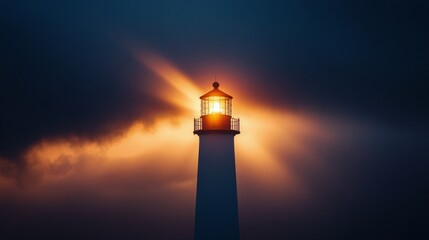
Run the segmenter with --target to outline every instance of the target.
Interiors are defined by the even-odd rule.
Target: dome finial
[[[212,84],[215,89],[219,89],[218,88],[220,84],[216,81]]]

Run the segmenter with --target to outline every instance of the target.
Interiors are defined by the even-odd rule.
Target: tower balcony
[[[210,115],[205,115],[199,118],[195,118],[194,121],[194,134],[206,133],[210,132],[215,131],[229,132],[235,134],[239,134],[240,132],[240,120],[237,118],[232,118],[232,117],[228,115],[216,114],[208,114]]]

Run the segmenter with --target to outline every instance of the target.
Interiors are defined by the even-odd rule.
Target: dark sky
[[[323,173],[296,165],[294,171],[303,178],[313,193],[314,199],[304,203],[277,203],[270,207],[268,201],[261,201],[259,210],[244,206],[240,213],[242,239],[422,239],[421,234],[428,234],[422,221],[429,196],[428,154],[429,114],[428,110],[429,48],[428,14],[429,3],[425,1],[209,1],[69,1],[0,1],[0,178],[16,182],[13,189],[0,187],[0,234],[9,239],[27,239],[34,236],[50,239],[117,239],[122,236],[126,239],[188,239],[192,228],[192,214],[185,211],[193,205],[180,198],[186,208],[174,208],[172,200],[164,200],[165,205],[171,206],[170,212],[158,212],[150,205],[169,195],[145,195],[149,199],[140,206],[131,194],[127,200],[101,200],[91,194],[90,186],[80,191],[78,183],[70,185],[71,190],[60,189],[61,197],[37,200],[15,193],[20,188],[33,189],[25,182],[32,178],[31,158],[26,155],[31,148],[44,141],[61,141],[85,144],[115,141],[136,122],[151,125],[164,118],[172,118],[185,110],[153,96],[153,89],[140,87],[150,85],[153,74],[136,59],[132,51],[154,51],[164,56],[189,75],[197,86],[208,89],[216,73],[222,82],[223,69],[238,69],[246,74],[231,85],[240,86],[242,96],[250,96],[262,106],[301,113],[311,113],[324,118],[348,119],[367,130],[347,138],[352,140],[332,146],[327,143],[315,143],[327,167]],[[157,182],[161,177],[149,173],[144,181]],[[258,206],[257,200],[250,200],[247,206]],[[210,69],[209,73],[201,74],[202,69]],[[278,153],[279,162],[285,157]],[[124,186],[131,183],[126,181],[119,185]]]

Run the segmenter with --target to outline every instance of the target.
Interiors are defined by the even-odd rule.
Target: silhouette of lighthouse
[[[214,81],[213,85],[214,89],[201,96],[201,117],[194,119],[194,134],[199,135],[199,150],[196,203],[195,218],[195,240],[239,240],[238,206],[235,164],[234,143],[234,136],[240,133],[239,124],[239,119],[232,118],[232,97],[219,89],[219,83]]]

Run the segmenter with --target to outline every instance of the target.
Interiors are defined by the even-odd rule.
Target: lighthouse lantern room
[[[240,119],[232,118],[232,101],[233,97],[220,90],[219,89],[219,83],[214,81],[213,85],[214,89],[205,94],[200,97],[201,101],[201,117],[194,119],[194,134],[200,134],[205,133],[208,131],[227,131],[237,135],[240,131],[239,120]]]

